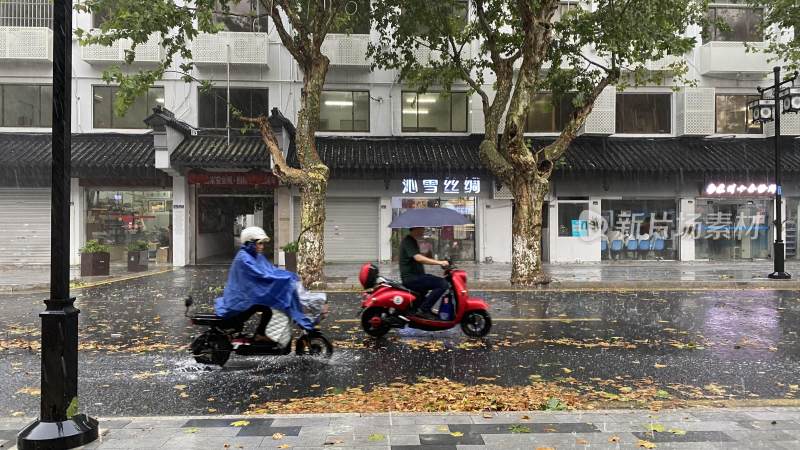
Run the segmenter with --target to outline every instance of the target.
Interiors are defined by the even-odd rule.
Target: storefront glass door
[[[392,213],[393,219],[411,208],[433,208],[437,207],[452,209],[467,217],[472,223],[467,225],[427,229],[423,240],[420,244],[420,249],[423,254],[427,254],[435,259],[450,258],[454,261],[475,261],[475,197],[445,198],[392,198]],[[407,233],[408,229],[393,229],[392,234],[392,257],[394,261],[398,261],[400,243]]]
[[[696,238],[696,259],[721,260],[754,259],[766,259],[771,257],[770,232],[771,214],[771,201],[762,199],[754,200],[697,200],[696,212],[699,216],[697,220],[699,226]]]

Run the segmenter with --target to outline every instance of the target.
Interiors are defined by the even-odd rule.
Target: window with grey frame
[[[213,17],[214,22],[223,26],[225,31],[240,32],[268,32],[268,12],[260,0],[242,0],[238,2],[226,2],[229,11],[224,11],[221,5],[217,4]]]
[[[709,5],[707,14],[709,22],[704,28],[702,36],[704,41],[751,42],[760,42],[765,40],[760,26],[764,15],[762,9],[749,7],[748,0],[729,0],[724,2],[720,2]],[[726,25],[719,27],[719,22]]]
[[[319,131],[340,132],[370,132],[370,96],[368,91],[323,91],[321,97]]]
[[[467,132],[468,112],[468,97],[466,92],[453,92],[446,94],[439,92],[420,93],[412,92],[402,92],[402,131],[407,132]]]
[[[221,87],[205,91],[198,88],[198,123],[200,128],[226,128],[227,124],[228,105],[227,88]],[[255,88],[231,87],[230,92],[230,103],[233,109],[240,112],[243,116],[250,117],[265,116],[269,115],[268,89],[262,88]],[[245,125],[236,118],[231,110],[230,123],[232,128],[241,128]]]
[[[575,95],[571,93],[554,97],[552,93],[540,93],[534,95],[526,121],[526,132],[533,133],[554,133],[561,132],[571,119],[575,109],[572,103]]]
[[[159,105],[164,106],[164,87],[152,87],[143,95],[137,98],[122,116],[116,114],[114,108],[115,99],[118,91],[118,86],[93,86],[93,127],[103,129],[143,129],[148,127],[143,121],[151,112],[153,108]]]
[[[2,84],[0,88],[0,126],[5,127],[51,127],[52,121],[52,86],[44,85]]]
[[[616,99],[616,133],[627,134],[671,134],[671,104],[672,94],[636,93],[618,93]]]
[[[735,95],[717,94],[715,101],[715,132],[719,134],[759,134],[763,133],[762,124],[752,123],[752,114],[747,105],[750,101],[759,99],[760,97],[756,95]]]

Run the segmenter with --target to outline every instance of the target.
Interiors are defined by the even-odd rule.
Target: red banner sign
[[[261,171],[241,172],[217,172],[191,171],[188,175],[188,180],[189,184],[208,186],[231,187],[242,187],[253,186],[276,187],[280,184],[277,177],[271,173]]]

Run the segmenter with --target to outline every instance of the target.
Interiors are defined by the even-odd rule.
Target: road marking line
[[[603,319],[597,318],[493,318],[492,322],[599,322]],[[337,323],[359,323],[361,319],[340,319],[333,321]]]

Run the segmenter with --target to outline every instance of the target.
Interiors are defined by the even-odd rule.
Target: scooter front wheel
[[[363,330],[372,337],[380,338],[387,334],[390,330],[390,326],[386,322],[383,317],[385,310],[384,308],[376,307],[371,307],[362,312],[361,318],[361,322]]]
[[[320,357],[331,358],[333,351],[333,347],[329,340],[325,336],[318,332],[314,332],[301,336],[296,343],[296,354],[299,356],[306,355]]]
[[[490,332],[492,324],[491,318],[487,312],[482,310],[474,310],[466,313],[461,322],[462,331],[468,336],[472,338],[480,338],[485,336]]]

